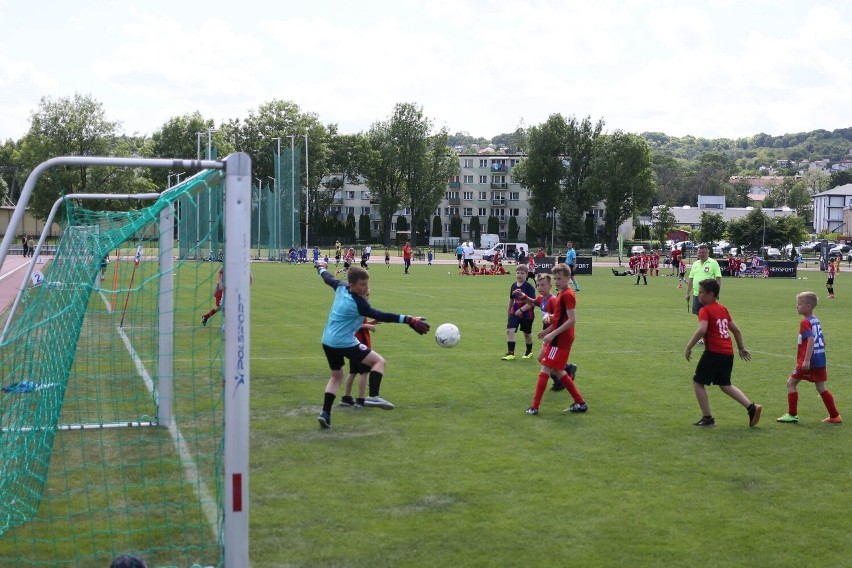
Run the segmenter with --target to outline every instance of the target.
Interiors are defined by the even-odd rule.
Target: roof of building
[[[851,183],[836,187],[820,193],[815,194],[814,197],[822,196],[835,195],[848,196],[852,196],[852,183]]]
[[[737,220],[747,216],[755,208],[750,208],[701,209],[694,207],[685,208],[681,207],[674,207],[670,209],[675,218],[675,224],[700,225],[701,221],[701,214],[705,212],[721,215],[724,222],[728,222],[732,220]],[[768,209],[764,211],[772,217],[777,217],[795,215],[796,211],[786,208]]]

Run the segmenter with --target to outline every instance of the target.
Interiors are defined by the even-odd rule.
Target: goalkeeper
[[[367,299],[369,292],[369,273],[362,268],[355,266],[349,268],[346,283],[336,279],[327,269],[327,262],[317,262],[318,272],[325,282],[335,290],[335,296],[322,337],[322,345],[331,370],[331,376],[326,386],[322,411],[317,419],[322,428],[331,428],[331,410],[343,377],[343,369],[346,358],[355,365],[359,363],[369,368],[369,395],[365,402],[366,406],[392,409],[393,405],[379,395],[386,359],[355,338],[356,332],[360,329],[365,317],[381,322],[394,323],[405,323],[422,336],[431,328],[424,318],[383,312],[371,307]]]

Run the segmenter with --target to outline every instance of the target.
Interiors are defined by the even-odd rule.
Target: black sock
[[[531,343],[527,343],[526,346],[526,353],[527,355],[531,354],[533,348],[533,344]]]
[[[507,342],[508,352],[508,354],[514,354],[514,353],[516,342],[511,341],[513,342]]]
[[[337,395],[327,392],[324,395],[323,411],[330,413],[333,406],[334,401]]]
[[[369,378],[369,397],[379,396],[380,389],[381,383],[383,377],[383,373],[375,371],[370,371]]]

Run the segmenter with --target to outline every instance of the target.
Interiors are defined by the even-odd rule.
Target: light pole
[[[291,210],[290,214],[291,232],[291,247],[295,246],[295,225],[294,220],[295,210],[295,162],[294,164],[295,139],[296,135],[287,135],[291,142]]]
[[[254,177],[258,183],[258,200],[257,205],[258,209],[257,218],[257,259],[260,260],[261,224],[261,219],[262,201],[263,195],[262,186],[262,182],[261,178]]]
[[[212,208],[212,191],[209,186],[207,191],[208,205],[208,227],[209,231],[208,236],[209,252],[208,257],[208,261],[213,261],[213,231]],[[212,133],[217,131],[217,129],[213,127],[208,127],[207,132],[208,141],[207,148],[207,160],[212,160]]]
[[[277,159],[275,169],[275,184],[273,188],[273,192],[275,196],[273,201],[274,205],[273,216],[273,239],[278,260],[280,260],[279,248],[280,238],[280,204],[281,200],[280,191],[280,173],[281,151],[281,137],[271,138],[276,141],[276,153]]]
[[[276,178],[271,176],[266,176],[273,181],[273,195],[275,196],[273,200],[273,217],[272,221],[273,227],[273,236],[272,243],[269,243],[270,255],[269,259],[272,260],[276,259],[272,255],[272,246],[274,245],[277,252],[278,232],[277,228],[278,218],[277,214],[279,207],[280,196],[278,195],[280,187]],[[281,260],[279,256],[277,260]]]
[[[553,207],[552,212],[552,222],[551,245],[551,254],[555,253],[555,240],[554,242],[555,234],[555,225],[556,213],[556,209],[557,208]]]
[[[168,188],[172,187],[171,179],[174,178],[177,180],[175,184],[176,185],[180,183],[180,176],[182,176],[186,174],[186,172],[182,172],[178,173],[169,173],[167,177],[167,186]]]
[[[309,216],[310,193],[309,164],[309,157],[308,134],[304,134],[305,142],[305,159],[306,181],[306,194],[305,217],[306,222],[304,247],[308,247],[309,227]]]
[[[201,139],[202,132],[196,132],[197,150],[197,160],[201,160],[200,138]]]

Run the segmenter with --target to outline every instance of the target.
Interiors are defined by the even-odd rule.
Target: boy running
[[[344,384],[344,395],[341,399],[340,406],[347,407],[363,408],[366,404],[365,396],[367,379],[371,369],[362,363],[356,364],[350,360],[350,368]],[[370,333],[376,330],[377,321],[364,318],[364,322],[359,330],[356,334],[356,339],[362,344],[370,348],[372,347]],[[360,375],[359,382],[359,389],[358,398],[354,400],[351,395],[355,377],[356,375]],[[384,406],[381,408],[388,409],[392,409],[392,405],[390,407]]]
[[[366,297],[369,293],[369,272],[359,267],[351,267],[347,274],[347,284],[337,280],[327,269],[327,264],[323,262],[318,265],[318,272],[326,284],[334,289],[335,297],[322,338],[322,345],[331,370],[331,376],[326,386],[322,410],[317,419],[322,428],[331,428],[331,410],[343,376],[344,359],[370,367],[369,380],[369,394],[365,405],[390,409],[394,406],[379,396],[379,392],[384,370],[385,362],[383,357],[356,339],[355,334],[361,327],[365,316],[381,322],[408,324],[414,331],[422,335],[428,332],[430,327],[424,318],[383,312],[371,307]]]
[[[552,271],[553,278],[557,287],[560,291],[555,303],[551,303],[551,308],[556,311],[549,316],[549,326],[537,335],[545,342],[542,348],[541,365],[532,406],[526,410],[526,414],[535,415],[539,414],[538,405],[553,373],[569,392],[575,403],[564,412],[578,413],[587,412],[587,405],[565,369],[575,335],[574,329],[576,318],[575,312],[576,304],[575,294],[570,285],[571,277],[570,267],[563,263],[555,266]]]
[[[532,285],[527,282],[528,272],[527,266],[523,264],[518,264],[515,269],[516,281],[511,285],[509,297],[507,326],[506,330],[507,338],[507,354],[500,359],[504,361],[511,361],[515,360],[516,333],[519,327],[523,334],[526,344],[526,351],[522,358],[527,359],[532,357],[533,340],[531,335],[534,318],[534,311],[522,301],[517,298],[515,292],[519,289],[525,296],[535,297],[535,291]]]
[[[796,368],[787,380],[788,412],[776,420],[780,423],[798,423],[798,399],[797,384],[803,380],[814,383],[830,416],[822,420],[827,423],[841,424],[842,420],[836,407],[833,396],[825,386],[827,379],[825,341],[820,321],[812,314],[818,303],[817,295],[812,292],[803,292],[797,295],[796,311],[803,317],[800,323],[798,339],[797,358]]]
[[[763,406],[752,403],[742,391],[731,383],[731,374],[734,358],[731,333],[736,341],[740,357],[745,361],[751,360],[751,354],[745,347],[740,329],[733,321],[727,309],[717,301],[720,287],[715,279],[710,278],[699,282],[698,299],[701,305],[698,314],[699,323],[696,331],[688,342],[685,351],[685,359],[690,362],[692,347],[703,338],[705,343],[705,349],[698,363],[693,379],[695,395],[703,415],[701,419],[693,424],[697,426],[714,427],[716,422],[711,413],[706,387],[715,383],[722,391],[745,407],[748,413],[750,427],[757,425]]]

